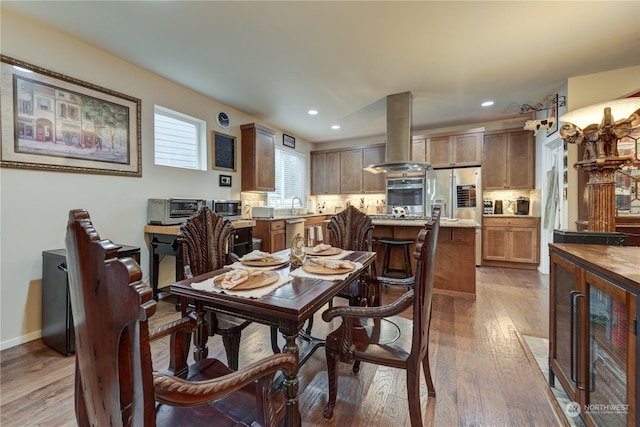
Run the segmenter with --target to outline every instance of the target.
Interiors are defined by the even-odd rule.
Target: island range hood
[[[411,91],[387,96],[386,112],[387,120],[385,162],[376,164],[367,165],[364,170],[375,174],[393,172],[418,171],[432,169],[430,164],[423,162],[417,162],[411,161],[411,143],[412,97]]]

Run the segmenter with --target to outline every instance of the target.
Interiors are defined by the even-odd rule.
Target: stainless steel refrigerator
[[[446,218],[475,220],[481,226],[483,212],[481,171],[480,167],[442,169],[427,171],[425,182],[425,204],[426,212],[431,212],[433,205],[441,205],[441,216]],[[476,230],[476,265],[481,265],[481,230],[478,226]]]

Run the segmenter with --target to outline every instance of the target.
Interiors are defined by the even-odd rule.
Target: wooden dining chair
[[[204,206],[185,222],[181,224],[177,239],[182,268],[179,280],[196,276],[216,270],[239,260],[238,256],[232,252],[235,234],[233,226],[229,220],[215,213],[209,208]],[[221,336],[227,357],[228,365],[234,370],[238,369],[238,356],[242,330],[252,322],[234,316],[207,310],[207,322],[209,335],[217,334]]]
[[[322,318],[328,322],[337,317],[342,317],[342,325],[327,336],[325,349],[328,371],[328,401],[324,410],[324,418],[332,419],[336,401],[338,380],[338,361],[347,363],[362,362],[377,364],[406,370],[407,394],[411,427],[423,426],[420,401],[420,370],[422,366],[429,396],[436,396],[429,365],[428,342],[434,272],[434,266],[439,228],[439,211],[436,211],[420,232],[414,254],[417,264],[414,286],[393,303],[377,307],[333,307],[323,313]],[[413,319],[409,319],[399,316],[400,312],[412,306]]]
[[[327,226],[329,237],[329,245],[346,250],[359,251],[372,251],[372,239],[374,226],[370,217],[353,206],[349,205],[346,209],[332,216]],[[380,291],[381,287],[375,282],[362,280],[358,280],[336,296],[345,298],[349,300],[349,305],[358,306],[368,305],[370,306],[379,305],[380,299]],[[375,264],[372,264],[372,271],[367,276],[376,277]]]
[[[216,359],[202,359],[187,366],[189,337],[197,325],[193,318],[185,317],[150,331],[148,320],[156,311],[157,303],[152,297],[152,289],[142,281],[142,270],[132,258],[117,259],[118,246],[107,240],[101,240],[86,210],[74,210],[69,213],[66,236],[66,252],[70,293],[76,337],[75,404],[77,422],[79,426],[236,426],[279,426],[286,411],[286,395],[271,388],[276,372],[281,371],[293,376],[297,369],[296,356],[289,354],[273,355],[237,371],[232,370]],[[150,341],[170,336],[170,362],[167,373],[153,370]]]

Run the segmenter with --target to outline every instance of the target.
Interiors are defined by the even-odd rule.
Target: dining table
[[[305,323],[319,310],[341,291],[368,272],[376,257],[376,252],[354,251],[342,251],[332,258],[350,262],[354,265],[353,270],[345,274],[334,275],[309,273],[306,268],[293,266],[289,261],[289,249],[274,253],[284,264],[268,270],[272,276],[277,273],[277,282],[264,288],[247,291],[224,290],[212,284],[224,274],[234,268],[244,268],[238,264],[180,281],[170,285],[170,291],[179,298],[182,312],[185,316],[188,310],[195,310],[198,321],[198,327],[194,334],[194,360],[200,360],[208,356],[207,341],[208,337],[205,315],[207,310],[242,318],[275,328],[281,333],[286,342],[282,350],[298,356],[298,369],[316,349],[324,344],[323,337],[313,338],[302,329]],[[287,397],[287,405],[285,419],[285,426],[301,426],[298,397],[298,379],[297,370],[291,376],[285,376],[282,383]],[[301,352],[297,342],[299,337],[309,342]]]

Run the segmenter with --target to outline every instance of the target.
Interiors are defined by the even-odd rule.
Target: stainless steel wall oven
[[[393,207],[402,207],[408,210],[407,215],[414,216],[424,216],[424,211],[425,193],[424,178],[394,178],[392,179],[387,179],[386,191],[387,205],[387,214],[391,214]]]

